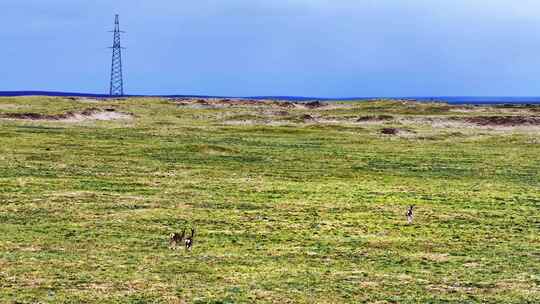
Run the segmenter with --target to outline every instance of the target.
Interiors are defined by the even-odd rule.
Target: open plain
[[[0,303],[395,303],[540,303],[540,106],[462,106],[394,100],[376,100],[367,102],[311,103],[186,98],[176,99],[138,98],[98,100],[79,98],[24,97],[0,99]],[[196,231],[193,250],[169,249],[169,234],[194,227]],[[405,213],[409,205],[415,205],[414,223],[408,225]]]

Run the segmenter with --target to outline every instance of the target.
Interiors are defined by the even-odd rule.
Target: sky
[[[189,94],[232,96],[269,96],[362,97],[389,96],[540,96],[540,0],[248,0],[0,0],[0,91],[37,90],[101,93],[108,92],[111,55],[112,31],[115,14],[120,14],[121,28],[127,32],[122,36],[125,86],[126,94]]]

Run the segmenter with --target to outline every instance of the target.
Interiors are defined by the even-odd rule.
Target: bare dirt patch
[[[10,104],[0,104],[0,109],[6,110],[19,109],[19,108],[28,107],[27,105]]]
[[[273,114],[271,115],[278,116],[287,116],[291,114],[287,111],[277,111],[270,114]]]
[[[70,100],[82,103],[99,103],[104,101],[104,99],[90,98],[69,98]]]
[[[540,125],[540,116],[477,116],[473,117],[466,117],[452,118],[455,120],[461,121],[481,126],[512,126],[535,125]]]
[[[269,104],[274,107],[284,108],[291,109],[296,107],[296,104],[294,103],[289,102],[285,101],[270,101]]]
[[[209,98],[205,99],[201,98],[197,99],[185,98],[180,99],[174,99],[173,102],[179,106],[184,106],[196,108],[216,108],[239,107],[270,107],[274,106],[276,107],[291,108],[295,105],[290,105],[286,102],[279,102],[262,100],[240,99],[223,99]]]
[[[57,121],[76,122],[86,120],[98,120],[105,121],[109,120],[128,119],[132,118],[132,114],[128,113],[117,112],[115,109],[110,108],[104,109],[91,108],[78,112],[70,111],[65,113],[55,114],[45,114],[29,112],[23,113],[0,113],[0,118],[36,121]]]
[[[396,119],[397,122],[403,125],[426,125],[435,129],[450,129],[469,130],[465,133],[478,132],[474,130],[484,130],[492,132],[530,132],[537,133],[540,129],[540,123],[537,121],[540,117],[534,118],[536,116],[530,116],[524,115],[522,116],[485,116],[441,117],[435,117],[431,116],[427,117],[421,117],[407,116]],[[372,122],[375,123],[382,123],[380,122]]]
[[[380,130],[380,133],[386,135],[396,135],[400,133],[400,130],[396,128],[384,128]]]
[[[346,105],[336,104],[331,105],[319,101],[305,102],[294,102],[282,100],[271,100],[239,99],[204,98],[180,98],[178,99],[171,99],[176,105],[181,106],[195,108],[217,108],[240,107],[257,107],[289,109],[308,109],[333,108],[346,107]]]
[[[309,109],[313,109],[320,108],[327,106],[328,104],[318,101],[312,101],[314,102],[310,102],[304,103],[304,106]]]
[[[315,119],[312,115],[308,114],[305,114],[301,116],[301,120],[306,121],[314,121]]]
[[[392,137],[396,136],[402,138],[410,138],[417,137],[417,135],[415,131],[409,129],[403,128],[394,128],[388,127],[390,128],[383,128],[379,130],[379,133],[383,135],[391,136]]]
[[[394,118],[393,116],[389,115],[374,115],[372,116],[362,116],[357,119],[357,122],[377,122],[393,120]]]
[[[423,260],[425,260],[433,262],[446,262],[450,260],[450,258],[448,254],[434,253],[422,253],[417,256]]]

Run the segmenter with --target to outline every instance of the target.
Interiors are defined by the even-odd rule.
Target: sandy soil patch
[[[92,98],[74,98],[70,100],[82,103],[89,103],[91,104],[103,102],[103,100]]]
[[[416,256],[419,257],[421,259],[433,262],[446,262],[450,260],[449,255],[450,254],[434,253],[423,253]]]
[[[390,115],[369,115],[365,116],[362,116],[357,119],[357,122],[377,122],[394,120],[394,117]]]
[[[540,125],[540,116],[533,116],[527,115],[529,116],[478,116],[468,117],[450,118],[453,120],[463,121],[469,123],[481,126],[512,126],[535,125]]]
[[[482,129],[489,130],[512,131],[525,131],[538,132],[540,129],[540,116],[472,116],[470,117],[404,117],[397,119],[397,122],[404,125],[416,124],[423,125],[428,125],[433,128],[458,129]]]
[[[78,122],[88,120],[95,120],[104,121],[126,119],[130,119],[134,116],[129,113],[125,113],[119,112],[112,108],[102,109],[91,108],[78,112],[69,112],[58,114],[44,114],[28,112],[26,113],[0,113],[0,118],[20,120],[39,121],[53,121]]]
[[[65,120],[65,121],[72,122],[77,122],[87,120],[107,121],[116,120],[127,120],[132,118],[133,116],[131,114],[118,112],[114,111],[115,112],[99,112],[93,113],[89,115],[77,114]]]
[[[235,99],[203,98],[196,99],[192,98],[182,98],[178,99],[172,99],[170,100],[179,106],[200,109],[215,109],[235,107],[265,108],[280,109],[284,110],[291,109],[331,109],[349,107],[352,105],[332,103],[327,103],[319,101],[303,102],[298,102],[278,100],[265,100],[243,99]]]
[[[390,128],[383,128],[378,131],[381,135],[390,137],[395,136],[401,137],[408,138],[416,137],[417,135],[415,131],[409,129],[401,128],[392,128],[388,127]]]
[[[372,125],[384,124],[384,123],[396,121],[396,117],[395,117],[391,115],[364,115],[366,116],[361,116],[355,120],[350,122],[357,124]]]
[[[25,107],[29,107],[25,105],[11,104],[0,104],[0,110],[8,110],[17,109]]]

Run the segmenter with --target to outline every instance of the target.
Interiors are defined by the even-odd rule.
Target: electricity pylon
[[[120,30],[119,17],[118,13],[115,17],[115,27],[113,32],[114,34],[112,50],[113,50],[112,55],[111,75],[110,84],[110,96],[123,96],[124,94],[123,80],[122,61],[122,54],[121,39],[120,34],[124,32]]]

